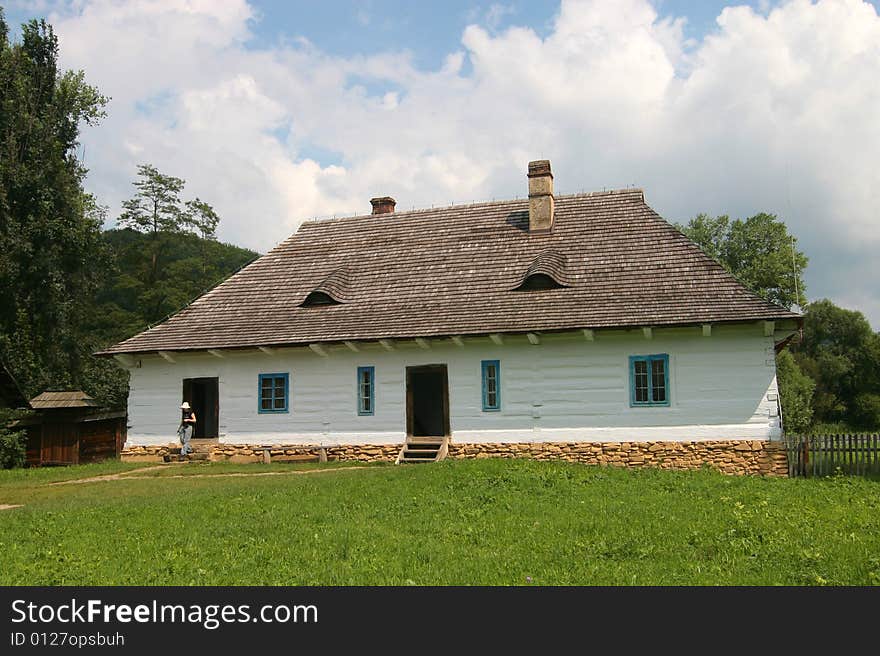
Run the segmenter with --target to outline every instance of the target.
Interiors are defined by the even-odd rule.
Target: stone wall
[[[317,445],[245,445],[220,443],[207,445],[194,444],[195,451],[210,451],[210,461],[251,462],[264,462],[268,453],[269,461],[282,462],[304,456],[325,457],[329,461],[359,461],[363,462],[384,461],[395,461],[402,445],[345,445],[324,447]],[[125,448],[122,453],[123,462],[162,462],[165,456],[180,453],[180,444],[170,443],[166,445],[134,446]]]
[[[778,476],[787,476],[787,462],[785,450],[781,442],[753,441],[649,442],[617,442],[589,443],[585,442],[535,443],[449,444],[449,458],[525,457],[540,460],[567,460],[593,465],[605,465],[631,467],[651,466],[666,469],[697,469],[707,466],[727,474],[748,474]]]
[[[696,469],[707,466],[728,474],[747,474],[777,476],[787,476],[786,454],[782,444],[774,441],[736,441],[656,442],[602,442],[510,443],[449,443],[449,458],[531,458],[539,460],[567,460],[586,464],[635,467],[650,466],[668,469]],[[395,461],[401,445],[347,445],[322,447],[317,445],[251,445],[217,444],[211,446],[211,461],[250,462],[264,462],[266,451],[273,461],[295,460],[303,456],[320,456],[323,448],[328,461]],[[132,446],[123,450],[122,460],[160,462],[164,456],[179,452],[178,444],[159,446]]]

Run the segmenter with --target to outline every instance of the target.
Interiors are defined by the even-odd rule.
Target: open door
[[[219,378],[192,378],[183,380],[183,400],[189,402],[196,415],[196,425],[193,435],[193,439],[217,438],[219,434]]]
[[[450,435],[447,365],[426,365],[406,368],[406,407],[407,435],[411,437],[445,437]]]

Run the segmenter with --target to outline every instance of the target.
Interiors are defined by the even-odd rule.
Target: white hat
[[[190,409],[190,406],[188,402],[184,401],[181,405],[180,408],[183,409]]]

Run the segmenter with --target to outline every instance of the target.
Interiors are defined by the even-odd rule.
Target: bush
[[[816,384],[812,379],[801,371],[792,355],[787,351],[783,350],[777,356],[777,374],[782,410],[783,427],[786,433],[802,433],[808,431],[812,422],[813,414],[812,399]]]
[[[4,427],[0,427],[0,467],[7,469],[24,466],[26,458],[26,445],[27,439],[25,431],[14,431]]]
[[[880,426],[880,394],[862,393],[855,398],[853,406],[853,414],[855,420],[861,428],[872,431],[876,431]]]

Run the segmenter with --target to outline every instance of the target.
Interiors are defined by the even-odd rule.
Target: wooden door
[[[78,425],[72,422],[49,422],[42,425],[41,454],[41,464],[75,464],[79,463],[78,432]]]

